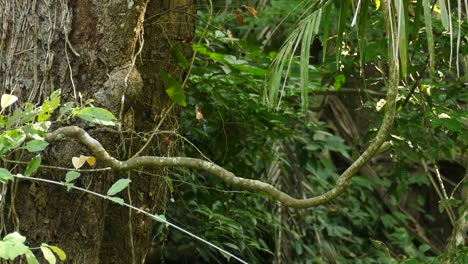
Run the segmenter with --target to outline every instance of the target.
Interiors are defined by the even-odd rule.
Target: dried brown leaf
[[[238,8],[238,10],[237,8],[234,12],[236,16],[236,18],[238,25],[242,26],[243,24],[244,18],[242,10]]]

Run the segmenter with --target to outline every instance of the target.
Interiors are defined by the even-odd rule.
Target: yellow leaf
[[[380,7],[380,0],[375,0],[376,8],[377,11]]]
[[[75,169],[78,169],[82,167],[86,161],[88,157],[82,155],[78,158],[79,157],[73,157],[72,159],[72,163]]]
[[[195,108],[196,119],[199,120],[203,120],[203,115],[199,109],[198,105],[196,105]]]
[[[246,8],[249,15],[250,16],[256,18],[257,18],[257,11],[254,7],[248,6],[243,6]]]
[[[67,256],[66,257],[66,253],[60,248],[55,246],[49,246],[50,249],[58,256],[61,261],[65,261]]]
[[[91,166],[94,166],[96,162],[96,158],[91,156],[90,156],[86,158],[87,163]]]
[[[5,108],[9,106],[18,100],[18,97],[14,95],[8,94],[3,94],[1,97],[1,102],[0,104],[1,108]]]

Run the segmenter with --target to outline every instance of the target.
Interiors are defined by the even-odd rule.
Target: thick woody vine
[[[389,38],[388,46],[389,54],[389,77],[387,83],[388,90],[387,92],[385,112],[380,128],[375,137],[371,142],[366,150],[341,174],[336,183],[329,191],[314,197],[303,199],[297,199],[279,190],[275,187],[267,183],[257,180],[242,178],[227,170],[209,161],[186,157],[172,157],[138,156],[125,161],[118,160],[110,155],[103,147],[100,142],[89,135],[84,129],[74,126],[61,127],[52,132],[46,133],[44,139],[45,141],[50,143],[69,138],[76,139],[82,143],[95,155],[97,159],[116,171],[128,171],[144,167],[148,168],[163,167],[184,167],[201,170],[209,173],[214,176],[219,178],[232,187],[258,192],[265,192],[273,198],[279,201],[286,206],[297,208],[307,208],[317,206],[328,202],[344,192],[349,188],[351,178],[355,174],[378,152],[388,135],[393,123],[395,112],[396,99],[398,92],[399,75],[398,58],[398,45],[394,40],[395,38]],[[383,4],[388,35],[392,36],[396,36],[395,28],[396,28],[391,9],[387,7],[387,4]],[[80,110],[85,111],[90,109],[88,108]]]
[[[389,38],[388,44],[389,52],[389,76],[387,84],[388,90],[386,98],[385,114],[382,121],[379,131],[368,147],[339,177],[334,187],[325,193],[317,196],[305,199],[297,199],[281,191],[269,184],[258,180],[248,179],[237,176],[232,172],[225,169],[209,161],[186,157],[167,157],[145,156],[135,157],[125,161],[118,160],[110,155],[97,140],[93,138],[84,130],[75,126],[62,127],[50,133],[46,134],[45,140],[49,142],[54,142],[66,138],[72,138],[78,140],[86,146],[93,152],[97,159],[103,162],[114,170],[121,171],[127,171],[144,167],[184,167],[206,171],[212,175],[218,177],[226,183],[233,187],[253,191],[266,193],[286,206],[297,208],[307,208],[317,206],[330,201],[340,195],[349,188],[351,179],[379,150],[386,139],[392,127],[395,114],[396,99],[398,92],[399,75],[398,54],[398,45],[394,40],[395,38]],[[383,4],[385,15],[387,31],[391,37],[397,34],[394,30],[396,27],[391,10],[386,4]]]

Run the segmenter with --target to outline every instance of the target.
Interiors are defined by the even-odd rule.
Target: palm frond
[[[290,72],[292,64],[295,58],[295,54],[299,46],[301,47],[299,57],[300,55],[301,92],[301,96],[303,100],[303,109],[307,109],[308,81],[309,68],[310,46],[312,41],[318,32],[322,10],[319,9],[301,19],[278,53],[271,66],[269,79],[265,88],[265,93],[268,105],[273,108],[280,105],[282,96],[284,95],[287,82],[287,77]]]

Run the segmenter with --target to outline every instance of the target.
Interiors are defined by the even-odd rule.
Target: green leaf
[[[75,102],[69,102],[65,103],[60,109],[59,112],[60,114],[58,118],[56,119],[59,120],[63,117],[63,116],[71,111],[75,106]]]
[[[167,219],[166,219],[165,215],[154,215],[153,218],[157,221],[163,223],[167,223]]]
[[[228,247],[239,251],[240,250],[238,246],[232,243],[228,242],[224,242],[223,244]]]
[[[188,61],[180,50],[179,47],[180,46],[176,44],[171,46],[170,51],[172,56],[176,61],[179,65],[185,69],[188,69],[190,65]]]
[[[164,72],[162,72],[163,81],[167,95],[177,104],[185,107],[187,105],[185,95],[181,83],[174,78],[168,73]]]
[[[49,246],[50,249],[58,256],[61,261],[65,261],[67,257],[65,252],[60,248],[55,246]]]
[[[60,90],[54,90],[50,96],[50,100],[45,100],[41,106],[41,110],[38,115],[38,122],[42,122],[48,120],[57,107],[60,105],[60,94],[61,94]]]
[[[119,179],[118,181],[114,183],[108,191],[107,194],[108,196],[112,196],[118,193],[127,187],[131,181],[130,179]]]
[[[8,182],[8,181],[13,179],[14,177],[9,171],[3,168],[0,168],[0,182],[4,183],[4,184]]]
[[[354,176],[352,179],[353,184],[355,184],[362,187],[366,188],[370,190],[372,190],[372,181],[366,177],[360,176]]]
[[[258,76],[266,76],[267,72],[267,70],[256,67],[249,65],[242,65],[236,64],[238,65],[234,65],[234,67],[244,72],[247,72],[253,75]]]
[[[19,243],[24,243],[26,241],[26,237],[23,236],[17,232],[13,232],[5,236],[3,239],[4,242]]]
[[[445,2],[447,1],[443,0],[438,0],[439,5],[441,10],[441,18],[442,24],[444,27],[444,29],[448,31],[450,28],[450,19],[451,19],[448,14],[448,10]]]
[[[114,115],[109,111],[103,108],[93,107],[85,107],[77,112],[77,116],[82,119],[93,123],[109,126],[111,126],[115,125],[115,121],[116,119]]]
[[[311,43],[315,36],[318,32],[321,16],[321,10],[318,10],[304,20],[306,24],[303,29],[302,36],[301,50],[300,59],[300,77],[301,96],[302,108],[303,112],[306,112],[308,108],[308,101],[309,79],[309,69],[310,49]]]
[[[397,15],[399,23],[399,49],[400,61],[401,69],[403,77],[406,77],[407,73],[408,51],[408,29],[407,31],[408,25],[408,0],[404,0],[395,2]]]
[[[339,91],[346,82],[346,77],[345,75],[341,73],[342,74],[340,74],[335,77],[334,86],[336,91]]]
[[[431,77],[432,77],[434,70],[434,64],[435,50],[434,45],[435,47],[432,25],[432,18],[431,5],[431,1],[429,0],[422,0],[423,9],[424,13],[424,19],[426,30],[427,41],[428,45],[429,57],[429,65],[430,73]]]
[[[124,204],[124,200],[122,198],[116,197],[107,197],[108,199],[120,205],[123,205]]]
[[[40,248],[43,254],[45,259],[46,259],[49,264],[55,264],[56,262],[56,258],[52,251],[49,248],[46,244],[42,244]]]
[[[74,186],[74,184],[72,183],[66,183],[64,184],[67,188],[67,192],[69,192]]]
[[[28,247],[22,244],[0,241],[0,258],[6,259],[8,260],[12,260],[19,256],[27,253],[29,249]]]
[[[25,253],[26,259],[28,264],[39,264],[39,262],[34,254],[29,250],[29,251]]]
[[[280,91],[284,92],[287,82],[288,76],[291,71],[291,67],[295,58],[295,52],[300,45],[308,45],[302,41],[309,42],[303,38],[312,37],[314,32],[318,30],[321,13],[316,11],[311,14],[296,24],[293,31],[284,43],[271,65],[270,70],[271,68],[268,78],[268,85],[266,85],[264,95],[267,96],[266,101],[270,107],[278,107],[280,104]],[[308,66],[308,57],[306,61],[304,58],[301,62],[302,69]],[[302,90],[301,96],[306,100],[307,89],[303,89]],[[303,109],[307,105],[307,101],[304,101],[302,105]],[[302,86],[304,88],[306,85],[306,81],[303,81]],[[302,70],[301,75],[305,75],[306,71]],[[309,28],[312,32],[307,32]],[[303,50],[305,54],[308,51]],[[301,54],[301,58],[305,55]]]
[[[31,176],[39,167],[41,163],[41,157],[40,155],[36,155],[29,163],[27,167],[26,168],[24,175],[27,176]]]
[[[81,174],[78,172],[74,171],[70,171],[66,173],[65,181],[68,183],[69,183],[80,177]]]
[[[25,242],[26,238],[18,233],[19,232],[14,232],[7,235],[3,238],[3,241],[0,241],[0,258],[6,259],[8,260],[12,260],[19,256],[27,253],[30,252],[29,248],[23,244]]]
[[[13,129],[15,130],[10,130],[0,135],[0,155],[2,155],[13,149],[14,149],[18,147],[23,143],[26,138],[26,134],[22,130],[18,129]]]
[[[49,144],[49,143],[43,140],[37,139],[35,139],[28,142],[25,147],[29,152],[38,152],[44,150]]]
[[[193,43],[192,47],[193,51],[198,53],[201,54],[206,55],[207,53],[207,49],[205,45],[203,44]]]

